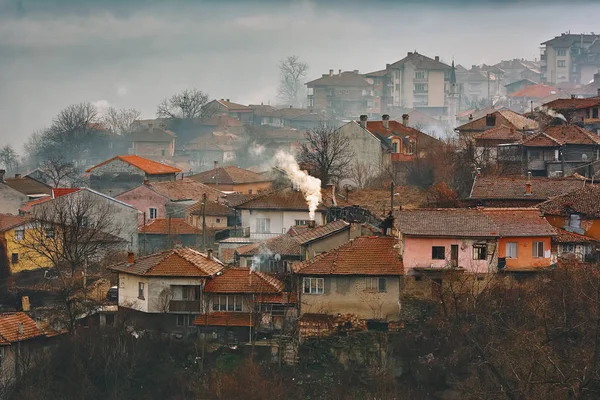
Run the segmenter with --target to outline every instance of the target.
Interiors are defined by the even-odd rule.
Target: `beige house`
[[[200,201],[195,204],[187,208],[185,212],[186,218],[185,216],[186,221],[197,228],[202,229],[203,223],[203,219],[204,217],[206,227],[212,229],[224,229],[229,225],[228,220],[234,222],[235,212],[232,208],[214,201],[207,201],[204,207],[202,201]]]
[[[398,242],[397,238],[389,236],[371,237],[364,236],[353,239],[339,247],[293,266],[294,272],[298,279],[298,301],[301,316],[308,314],[354,314],[358,319],[372,320],[395,321],[399,320],[400,308],[400,290],[402,275],[404,274],[402,261],[396,248]]]
[[[597,59],[598,47],[600,44],[600,35],[592,34],[580,34],[562,33],[561,35],[542,43],[541,54],[541,62],[542,82],[553,83],[569,82],[579,84],[588,84],[593,78],[595,73],[599,71],[600,63]]]
[[[173,132],[161,127],[156,126],[152,123],[147,123],[149,124],[140,125],[129,137],[132,142],[131,152],[136,155],[148,157],[171,157],[174,155],[176,134]]]

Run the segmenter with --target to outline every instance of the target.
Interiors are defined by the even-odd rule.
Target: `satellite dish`
[[[280,254],[276,254],[275,253],[274,258],[276,261],[280,261],[281,260],[281,256]]]

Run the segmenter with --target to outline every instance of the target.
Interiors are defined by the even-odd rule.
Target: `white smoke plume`
[[[553,118],[558,118],[564,121],[564,122],[568,122],[567,121],[563,114],[558,113],[551,109],[543,106],[541,106],[538,110],[544,113]]]
[[[311,176],[305,171],[301,170],[294,156],[280,149],[275,155],[275,161],[277,166],[285,171],[290,179],[302,192],[306,200],[309,210],[309,219],[314,220],[315,216],[315,212],[319,204],[322,200],[321,189],[321,180]]]
[[[261,157],[265,150],[265,146],[260,145],[255,142],[253,142],[251,146],[249,148],[249,152],[251,156],[256,157]]]
[[[260,247],[259,254],[256,254],[256,255],[252,257],[250,265],[250,273],[254,271],[258,270],[263,260],[270,258],[273,254],[271,250],[265,247],[261,246]]]

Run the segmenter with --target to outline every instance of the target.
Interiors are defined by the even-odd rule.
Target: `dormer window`
[[[399,143],[397,141],[393,141],[395,142],[392,142],[393,153],[399,153]]]

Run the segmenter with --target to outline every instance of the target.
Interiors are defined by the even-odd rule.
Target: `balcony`
[[[171,300],[169,303],[169,312],[175,312],[194,313],[198,313],[202,311],[201,302],[200,300]]]

